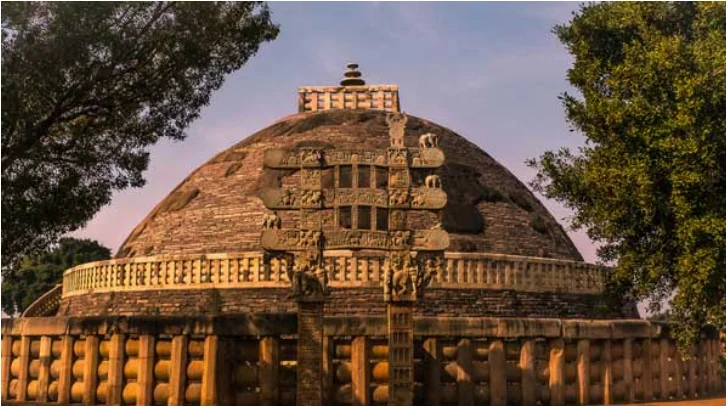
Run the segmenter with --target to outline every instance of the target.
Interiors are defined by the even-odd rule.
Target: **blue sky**
[[[368,84],[396,84],[400,85],[402,107],[408,113],[434,121],[456,131],[484,149],[522,180],[529,181],[535,173],[524,165],[524,160],[563,146],[578,147],[584,138],[569,132],[557,94],[569,89],[565,73],[571,62],[570,57],[551,32],[553,25],[568,21],[578,3],[374,3],[272,3],[273,20],[282,26],[278,40],[263,45],[259,53],[240,70],[231,75],[188,131],[188,139],[183,142],[162,141],[153,148],[145,187],[116,193],[111,204],[101,210],[87,226],[73,235],[97,239],[115,251],[134,226],[189,173],[214,155],[280,118],[296,112],[296,90],[298,86],[338,84],[347,61],[357,61]],[[596,261],[594,246],[582,232],[569,233],[588,262]],[[570,213],[554,202],[543,201],[559,221]]]

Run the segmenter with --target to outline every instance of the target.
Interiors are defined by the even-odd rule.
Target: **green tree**
[[[163,138],[182,140],[185,136],[185,130],[209,101],[211,93],[223,84],[225,76],[238,69],[257,52],[262,43],[276,38],[278,30],[265,3],[247,2],[2,2],[2,266],[7,268],[24,254],[43,249],[64,234],[82,226],[103,206],[109,202],[113,191],[144,185],[143,174],[149,163],[148,148]]]
[[[554,32],[575,59],[568,73],[569,82],[580,94],[564,93],[561,98],[571,129],[584,135],[587,143],[576,152],[565,149],[550,151],[528,163],[539,170],[531,186],[548,197],[560,201],[573,210],[572,227],[587,229],[590,238],[602,244],[599,254],[602,261],[614,265],[614,285],[638,299],[650,299],[655,312],[665,302],[670,303],[670,316],[681,344],[691,343],[705,323],[712,323],[722,328],[726,325],[726,3],[631,3],[584,4],[569,23],[555,27]]]
[[[35,255],[23,257],[11,272],[6,272],[3,277],[1,286],[2,300],[1,306],[3,311],[10,315],[20,313],[35,300],[50,289],[61,280],[64,271],[76,265],[110,258],[111,251],[94,240],[70,238],[60,238],[57,244]]]

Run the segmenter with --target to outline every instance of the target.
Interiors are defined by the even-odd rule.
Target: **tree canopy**
[[[576,152],[565,149],[550,151],[528,163],[539,171],[531,186],[548,197],[560,201],[573,210],[572,227],[586,227],[590,238],[602,244],[598,254],[604,262],[614,264],[614,282],[623,292],[628,291],[637,299],[650,299],[656,311],[659,303],[669,302],[671,319],[682,344],[691,343],[706,322],[726,327],[726,3],[666,3],[620,2],[583,5],[570,22],[555,27],[554,32],[575,60],[568,72],[569,82],[580,94],[565,93],[561,96],[567,118],[573,130],[587,138],[585,145]]]
[[[12,272],[6,272],[2,280],[2,310],[9,315],[20,313],[35,300],[48,291],[61,280],[64,271],[76,265],[88,262],[102,260],[110,258],[111,251],[94,240],[70,238],[60,238],[57,244],[35,255],[22,257]]]
[[[256,53],[262,43],[276,38],[278,30],[265,3],[247,2],[2,2],[2,265],[7,268],[22,255],[44,248],[64,234],[82,226],[104,205],[109,203],[113,191],[144,185],[143,174],[149,163],[148,148],[162,138],[180,140],[185,137],[185,130],[209,101],[211,93],[222,85],[226,75],[238,69]]]

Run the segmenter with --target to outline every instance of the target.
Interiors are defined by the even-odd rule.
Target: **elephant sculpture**
[[[433,175],[428,175],[425,179],[425,186],[428,188],[442,188],[442,183],[440,178],[438,175],[432,174]]]
[[[437,148],[439,141],[439,135],[431,133],[427,133],[419,136],[419,147],[423,149],[430,148]]]

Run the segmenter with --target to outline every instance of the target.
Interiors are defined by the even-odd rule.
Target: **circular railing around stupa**
[[[63,285],[63,297],[90,293],[170,289],[241,288],[277,288],[289,286],[287,275],[280,262],[274,258],[266,265],[261,252],[242,252],[244,253],[138,257],[93,262],[74,267],[64,272]],[[491,254],[446,252],[446,268],[432,280],[431,288],[466,289],[502,289],[535,292],[561,292],[587,294],[603,293],[608,270],[603,267],[582,262],[542,258]],[[350,251],[325,251],[324,261],[330,287],[379,287],[384,276],[384,256],[380,254],[363,254]]]

